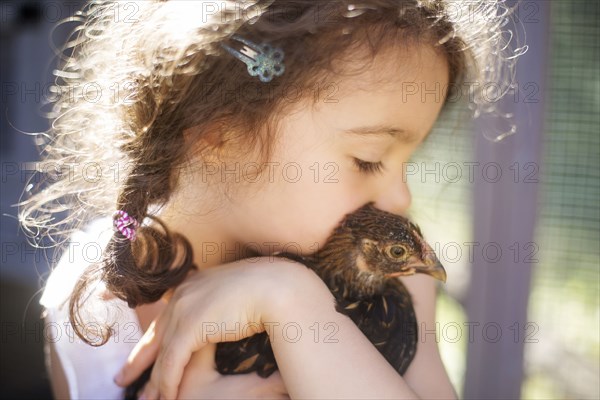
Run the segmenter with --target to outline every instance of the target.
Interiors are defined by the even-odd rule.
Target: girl
[[[41,303],[45,306],[52,382],[58,398],[120,398],[124,387],[156,360],[142,398],[360,398],[456,398],[437,351],[435,336],[421,334],[415,358],[404,376],[399,376],[350,320],[334,310],[333,297],[323,282],[305,267],[273,256],[282,250],[305,254],[314,252],[344,215],[371,201],[384,211],[406,214],[411,199],[404,177],[404,165],[432,128],[444,105],[461,97],[464,82],[495,78],[505,48],[501,28],[505,21],[495,3],[402,0],[326,1],[294,0],[256,1],[191,1],[95,2],[74,18],[81,20],[58,75],[55,115],[42,171],[50,164],[58,174],[22,205],[20,219],[30,234],[87,226],[70,238],[70,246],[49,278]],[[280,370],[266,380],[255,375],[222,376],[214,370],[215,343],[239,339],[267,330]],[[429,276],[402,278],[412,295],[420,330],[434,329],[435,285]],[[466,93],[474,107],[484,103],[475,84]],[[55,213],[68,210],[66,219],[56,221]],[[100,249],[98,258],[90,255],[90,249]]]

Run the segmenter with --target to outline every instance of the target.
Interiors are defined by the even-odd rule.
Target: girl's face
[[[194,232],[189,221],[181,220],[180,231],[190,230],[188,237],[199,240],[200,230],[229,248],[247,245],[249,250],[267,254],[279,251],[309,254],[324,244],[328,236],[345,215],[372,200],[379,209],[398,214],[405,214],[412,200],[405,179],[405,164],[432,128],[443,106],[445,89],[448,85],[448,67],[445,57],[436,53],[432,47],[420,46],[396,50],[379,55],[371,65],[361,62],[355,66],[360,69],[323,85],[317,104],[313,106],[313,92],[305,103],[293,104],[293,111],[281,119],[270,162],[259,176],[249,179],[244,176],[256,171],[256,162],[230,162],[220,175],[229,183],[238,182],[246,186],[224,205],[218,219]],[[189,193],[200,209],[202,194]],[[206,194],[206,185],[185,185],[197,188]]]
[[[356,73],[328,83],[315,106],[308,102],[295,107],[295,111],[282,118],[277,142],[273,144],[273,157],[256,183],[245,182],[250,188],[228,208],[228,225],[240,244],[249,243],[261,245],[264,254],[274,251],[310,253],[323,244],[331,232],[346,214],[373,200],[379,209],[398,214],[404,214],[410,206],[411,196],[405,180],[405,164],[432,128],[443,106],[445,89],[448,85],[449,70],[445,57],[436,53],[432,47],[421,46],[388,53],[377,57],[374,63]],[[237,167],[240,175],[253,169],[241,162]]]

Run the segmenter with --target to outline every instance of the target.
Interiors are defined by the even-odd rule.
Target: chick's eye
[[[369,174],[373,174],[381,172],[384,168],[383,163],[381,162],[368,162],[357,158],[353,158],[355,164],[358,168],[361,173]]]
[[[401,258],[406,254],[406,250],[403,246],[397,245],[395,245],[390,247],[388,251],[390,256],[393,258]]]

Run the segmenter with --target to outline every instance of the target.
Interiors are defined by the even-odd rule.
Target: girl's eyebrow
[[[371,136],[375,135],[380,136],[384,135],[386,136],[390,136],[402,142],[407,143],[411,143],[420,140],[420,137],[413,132],[387,125],[377,125],[373,126],[367,126],[355,128],[352,128],[342,131],[343,133],[361,136]]]

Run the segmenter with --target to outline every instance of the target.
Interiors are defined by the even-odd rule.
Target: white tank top
[[[143,334],[135,311],[129,308],[126,303],[118,299],[97,302],[100,306],[90,311],[100,322],[104,322],[107,316],[114,322],[115,333],[104,346],[96,347],[86,344],[75,335],[68,318],[68,299],[78,278],[89,264],[100,260],[101,253],[113,233],[111,217],[94,220],[86,229],[75,232],[72,236],[67,249],[62,255],[59,262],[48,278],[40,303],[46,310],[48,324],[44,330],[45,340],[52,343],[65,373],[71,399],[123,399],[123,390],[113,382],[113,376],[120,370],[129,354]]]

